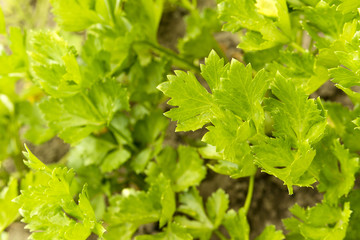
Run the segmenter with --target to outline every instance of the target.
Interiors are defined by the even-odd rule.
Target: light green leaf
[[[351,240],[355,239],[359,236],[360,232],[360,230],[358,226],[358,224],[360,220],[360,191],[358,190],[353,190],[349,195],[346,201],[350,201],[350,206],[352,213],[350,219],[349,226],[348,226],[345,239],[347,240]]]
[[[150,148],[146,148],[142,150],[133,158],[130,164],[131,168],[137,173],[139,173],[143,172],[151,158],[152,158],[152,149]]]
[[[290,210],[295,217],[290,218],[283,220],[286,229],[290,231],[287,237],[292,237],[295,239],[299,238],[312,239],[325,239],[329,240],[344,239],[349,221],[350,216],[351,212],[349,202],[346,202],[342,210],[340,207],[327,205],[328,204],[318,204],[311,208],[303,209],[297,205],[293,206]]]
[[[40,144],[45,142],[53,138],[55,134],[53,130],[48,127],[42,115],[38,104],[33,104],[28,101],[20,101],[22,102],[17,102],[16,106],[17,110],[17,116],[18,120],[21,124],[25,125],[27,129],[24,133],[23,137],[32,143],[36,144]]]
[[[177,108],[173,108],[169,111],[164,114],[173,120],[178,121],[176,131],[193,131],[198,129],[210,121],[211,116],[211,112],[213,100],[210,94],[197,80],[191,72],[187,73],[187,74],[181,71],[175,71],[176,76],[172,75],[168,77],[169,81],[161,84],[157,87],[166,95],[173,98],[167,103],[174,106],[180,106]]]
[[[206,169],[203,165],[203,160],[199,156],[197,152],[194,148],[189,147],[179,146],[178,151],[179,155],[179,159],[174,170],[171,175],[170,175],[174,182],[174,190],[178,192],[183,191],[187,189],[191,186],[195,186],[199,185],[201,181],[205,178],[206,173]],[[164,170],[165,165],[161,166]]]
[[[265,142],[258,145],[253,148],[256,157],[255,162],[266,172],[282,180],[287,186],[290,194],[293,193],[292,185],[305,186],[310,186],[315,182],[314,178],[308,171],[316,153],[309,145],[305,144],[300,146],[295,150],[293,150],[289,141],[286,141],[279,138],[278,139],[269,138]]]
[[[98,112],[101,116],[101,118],[105,120],[108,125],[112,119],[114,115],[117,111],[129,110],[130,108],[129,103],[129,99],[127,91],[119,82],[114,79],[105,79],[104,81],[100,81],[93,85],[89,92],[88,91],[88,96],[96,108]]]
[[[84,186],[83,191],[80,195],[78,206],[74,200],[70,187],[75,172],[66,168],[56,168],[51,170],[42,163],[27,149],[28,153],[25,155],[28,159],[27,165],[33,169],[38,171],[38,174],[42,177],[42,181],[37,183],[33,182],[28,188],[22,191],[21,195],[17,197],[14,201],[20,205],[20,213],[23,217],[22,221],[27,223],[27,227],[32,233],[31,238],[36,240],[40,239],[44,240],[49,239],[86,239],[93,232],[101,237],[105,230],[100,223],[96,220],[94,212],[89,202],[86,191],[86,186]]]
[[[0,195],[0,233],[2,233],[10,224],[16,220],[19,215],[18,211],[19,207],[16,203],[12,202],[13,199],[18,196],[18,186],[17,179],[15,178],[11,178],[8,183],[8,186],[7,186],[1,190]]]
[[[326,122],[325,113],[320,102],[312,99],[309,99],[302,89],[297,89],[292,81],[286,79],[278,74],[274,83],[271,88],[273,93],[279,100],[272,98],[267,100],[266,104],[271,112],[274,122],[274,128],[275,130],[273,134],[277,137],[280,137],[291,140],[293,146],[300,145],[306,142],[313,144],[320,140],[327,124]]]
[[[126,90],[114,79],[107,79],[105,82],[94,84],[87,94],[79,94],[62,99],[49,98],[48,100],[45,100],[39,105],[49,125],[64,141],[72,144],[84,138],[93,132],[102,128],[111,121],[114,115],[117,111],[128,110],[129,106],[127,94]]]
[[[270,71],[274,77],[279,72],[283,76],[288,79],[290,79],[294,82],[296,87],[301,88],[308,94],[310,94],[314,92],[330,78],[329,76],[328,69],[320,64],[318,58],[315,58],[310,52],[306,51],[304,53],[300,53],[291,51],[280,51],[277,59],[266,66],[266,69]]]
[[[42,101],[39,106],[44,115],[45,118],[49,125],[49,127],[59,134],[59,137],[63,139],[66,143],[75,143],[86,137],[91,133],[102,128],[105,125],[106,121],[105,119],[101,119],[94,111],[85,99],[82,96],[76,95],[75,96],[66,98],[62,100],[52,98]]]
[[[171,222],[174,212],[175,214],[176,207],[175,194],[172,188],[170,180],[167,179],[161,175],[159,178],[158,182],[162,183],[161,184],[160,186],[162,194],[161,193],[160,201],[162,208],[159,223],[159,228],[163,227],[166,223]]]
[[[53,7],[53,14],[54,12],[56,22],[66,31],[80,31],[84,30],[90,26],[94,24],[102,22],[101,18],[98,15],[93,7],[94,7],[94,4],[87,0],[78,0],[74,1],[70,0],[50,0]]]
[[[116,150],[109,153],[105,158],[103,162],[100,167],[102,172],[104,173],[106,172],[110,172],[116,169],[117,169],[131,157],[131,156],[130,152],[123,148],[119,149],[116,149]]]
[[[124,5],[124,10],[126,13],[126,17],[133,26],[133,29],[140,38],[154,42],[156,42],[156,38],[161,18],[163,11],[164,0],[140,0],[138,1],[127,1]]]
[[[268,225],[263,231],[255,240],[281,240],[285,239],[285,237],[282,232],[283,231],[276,231],[276,229],[274,225]]]
[[[213,126],[206,127],[209,131],[204,136],[202,140],[207,143],[216,146],[216,152],[222,153],[222,157],[227,161],[233,163],[236,170],[230,174],[233,177],[250,176],[257,170],[253,163],[253,158],[250,147],[247,140],[254,136],[256,132],[256,128],[249,121],[243,122],[235,115],[228,111],[227,110],[223,116],[212,120]],[[220,164],[227,164],[223,161],[220,161]]]
[[[339,6],[338,4],[337,10],[338,10],[345,14],[345,13],[354,12],[358,11],[358,8],[360,8],[360,2],[359,2],[356,0],[341,0],[342,3]]]
[[[232,240],[249,240],[250,227],[247,221],[246,214],[244,208],[241,208],[237,214],[234,210],[230,210],[226,213],[225,218],[223,223],[230,236]]]
[[[174,190],[176,192],[186,191],[189,187],[199,185],[201,181],[205,178],[206,173],[206,169],[203,165],[203,160],[199,156],[195,148],[180,145],[177,152],[172,148],[168,147],[164,149],[157,157],[157,164],[150,164],[146,172],[148,176],[146,181],[151,182],[158,178],[159,173],[163,173],[166,178],[171,180],[171,183]]]
[[[321,166],[319,183],[318,188],[320,192],[325,192],[324,199],[330,204],[336,204],[341,197],[347,195],[354,186],[355,178],[355,174],[359,168],[359,158],[355,157],[350,154],[348,149],[345,149],[343,145],[340,144],[339,139],[333,140],[332,144],[329,146],[330,150],[324,149],[318,149],[326,152],[319,154],[319,159],[322,163]]]
[[[226,77],[228,68],[229,66],[228,64],[224,66],[224,59],[220,58],[213,49],[207,58],[205,58],[205,64],[200,64],[201,70],[201,74],[204,78],[208,84],[212,92],[215,90],[219,89],[220,87],[221,78]]]
[[[265,16],[270,11],[266,11],[263,7],[258,4],[258,7],[261,7],[260,12],[255,5],[255,0],[225,0],[220,2],[218,6],[220,14],[220,19],[226,22],[223,26],[223,30],[228,31],[237,32],[243,28],[247,29],[247,32],[239,46],[246,51],[256,51],[271,48],[275,46],[284,44],[290,41],[290,24],[287,7],[285,1],[280,0],[273,4],[272,5],[272,15],[274,14],[279,17],[274,20]],[[260,14],[265,12],[265,15]]]
[[[352,111],[350,109],[338,103],[332,102],[325,102],[324,107],[327,111],[329,127],[335,131],[338,135],[346,148],[353,152],[360,150],[360,142],[356,140],[360,138],[360,130],[356,126],[356,122],[355,118],[360,115],[360,109],[357,105]]]
[[[49,175],[52,173],[51,169],[41,162],[29,149],[25,143],[25,146],[26,152],[23,152],[23,155],[26,157],[27,161],[25,159],[24,163],[30,168],[34,170],[43,172],[48,174]]]
[[[175,209],[175,196],[170,185],[170,182],[161,174],[156,181],[152,182],[150,188],[147,192],[141,191],[136,191],[133,189],[123,189],[122,194],[120,195],[115,195],[110,198],[110,204],[105,215],[105,220],[112,226],[120,224],[130,223],[136,226],[153,222],[160,221],[161,226],[171,219]]]
[[[140,225],[158,221],[160,217],[161,207],[153,202],[161,199],[151,199],[150,194],[142,191],[137,192],[131,189],[123,189],[122,195],[112,196],[110,200],[110,205],[105,216],[105,221],[112,223],[112,225],[128,223],[132,223],[138,226]]]
[[[185,18],[186,24],[186,35],[178,41],[178,48],[181,55],[187,58],[192,59],[200,58],[204,57],[208,55],[211,49],[217,49],[221,51],[218,46],[218,44],[214,38],[213,33],[219,31],[221,27],[219,19],[217,17],[217,13],[215,9],[210,8],[206,8],[199,13],[198,11],[191,11],[189,15]]]
[[[187,215],[194,220],[190,220],[184,216],[179,216],[175,217],[175,222],[186,228],[191,235],[195,238],[199,238],[202,240],[210,239],[212,231],[215,229],[211,221],[207,215],[204,208],[203,203],[198,191],[194,188],[192,188],[187,192],[181,194],[179,199],[180,205],[177,210],[178,211]]]
[[[67,97],[72,96],[80,91],[82,87],[84,87],[85,82],[80,75],[79,68],[76,58],[76,52],[74,48],[69,46],[61,37],[54,32],[46,31],[42,31],[40,32],[33,32],[30,41],[31,45],[30,60],[31,70],[35,77],[35,81],[49,94],[54,97]]]
[[[130,223],[126,223],[124,224],[118,224],[114,226],[109,226],[107,229],[107,230],[104,235],[104,239],[107,240],[118,240],[120,235],[122,238],[122,240],[130,240],[132,239],[132,235],[136,232],[137,228],[138,228],[137,225]]]
[[[221,79],[221,88],[214,92],[215,101],[220,106],[231,111],[245,121],[252,119],[254,122],[258,132],[263,132],[264,112],[261,105],[265,92],[268,88],[268,80],[264,71],[259,71],[252,79],[252,69],[251,65],[244,66],[243,64],[236,60],[232,60],[227,77]]]
[[[229,205],[229,198],[227,194],[221,189],[219,189],[211,195],[207,200],[206,204],[206,208],[209,218],[212,222],[214,226],[214,228],[218,228],[222,222]]]

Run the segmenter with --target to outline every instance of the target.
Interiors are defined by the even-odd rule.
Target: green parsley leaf
[[[171,105],[180,106],[177,108],[173,108],[165,114],[165,115],[173,120],[178,120],[176,131],[184,131],[197,130],[210,121],[211,113],[208,112],[213,108],[211,103],[213,102],[212,97],[207,91],[197,80],[195,76],[190,72],[187,74],[181,71],[175,71],[176,76],[168,76],[169,82],[164,82],[157,87],[166,95],[173,98],[167,102]]]
[[[27,227],[32,233],[31,238],[36,239],[86,239],[93,232],[101,237],[105,230],[100,223],[96,220],[94,212],[89,202],[87,194],[87,185],[84,186],[82,192],[79,196],[78,204],[75,203],[72,192],[70,190],[70,186],[74,176],[73,170],[65,168],[56,168],[52,170],[39,160],[26,148],[28,153],[24,153],[28,160],[25,163],[33,170],[38,171],[44,180],[35,185],[31,185],[20,194],[14,201],[20,205],[20,213],[23,218],[23,222],[27,223]]]
[[[205,178],[206,173],[206,169],[203,165],[203,160],[199,156],[196,149],[189,147],[179,146],[177,152],[173,149],[169,147],[165,148],[159,155],[156,160],[158,164],[150,163],[146,171],[147,175],[147,181],[151,182],[155,181],[160,173],[163,173],[165,177],[171,180],[171,184],[175,192],[179,192],[187,190],[190,187],[199,185],[201,181]]]
[[[101,170],[103,173],[108,172],[110,172],[116,169],[117,169],[128,160],[131,156],[131,154],[126,149],[122,148],[123,149],[117,149],[109,153],[105,158],[102,164],[101,165]]]
[[[24,134],[24,137],[31,142],[35,144],[40,144],[45,142],[53,138],[55,134],[53,130],[48,127],[47,126],[46,122],[43,118],[38,104],[32,104],[28,101],[20,101],[22,102],[17,102],[16,107],[17,117],[20,123],[26,125],[26,130]]]
[[[221,78],[221,88],[214,92],[215,101],[220,106],[231,111],[243,120],[252,120],[254,123],[258,132],[263,132],[264,112],[261,105],[265,92],[268,88],[268,83],[265,72],[261,71],[256,74],[254,78],[252,78],[252,69],[251,65],[244,66],[243,64],[235,60],[233,60],[230,65],[227,77]]]
[[[359,2],[355,0],[341,0],[342,3],[338,5],[337,10],[341,11],[343,14],[355,11],[358,11],[358,9],[360,6],[360,2]]]
[[[124,224],[119,224],[114,226],[110,226],[108,227],[106,232],[104,235],[104,239],[109,240],[118,240],[120,235],[122,239],[123,240],[131,240],[133,239],[132,236],[136,231],[138,227],[134,224],[130,223],[126,223]]]
[[[333,129],[340,138],[346,148],[350,148],[348,149],[352,152],[360,151],[360,144],[357,140],[360,136],[360,130],[356,128],[356,124],[353,121],[356,117],[360,115],[360,109],[358,105],[351,111],[349,108],[345,107],[338,103],[325,102],[323,107],[327,110],[328,120],[329,126]]]
[[[266,104],[271,112],[274,120],[274,128],[275,130],[274,135],[277,137],[287,138],[291,141],[293,146],[295,147],[304,143],[315,143],[320,140],[324,132],[326,125],[325,113],[320,102],[311,99],[307,99],[308,97],[301,89],[297,89],[292,81],[286,79],[280,75],[277,75],[274,83],[272,86],[272,92],[279,100],[272,98],[267,100]]]
[[[76,50],[72,47],[54,32],[46,31],[42,31],[40,32],[34,32],[31,37],[30,41],[32,50],[30,56],[31,70],[35,77],[35,81],[50,95],[57,98],[62,97],[67,97],[72,96],[79,92],[84,85],[84,82],[80,72],[76,57]]]
[[[17,219],[19,215],[18,213],[19,205],[11,201],[18,196],[18,186],[17,179],[15,178],[11,178],[8,183],[8,186],[7,186],[1,190],[0,195],[0,233],[8,226]]]
[[[297,87],[301,87],[308,95],[314,92],[323,84],[329,79],[328,69],[319,64],[318,58],[314,57],[311,53],[307,51],[303,53],[295,53],[291,51],[280,51],[279,54],[278,59],[266,66],[266,69],[270,71],[274,77],[279,72],[283,77],[290,79],[294,82]]]
[[[285,226],[290,232],[288,235],[289,238],[298,239],[330,239],[328,240],[344,239],[349,221],[350,216],[351,212],[349,203],[348,202],[344,204],[343,210],[339,207],[333,207],[329,205],[325,204],[318,204],[312,208],[308,207],[306,210],[302,208],[298,205],[294,205],[290,210],[295,217],[293,217],[283,220]]]
[[[322,144],[324,149],[317,149],[317,154],[315,161],[321,161],[320,176],[318,188],[320,192],[326,192],[324,196],[325,201],[331,204],[336,204],[341,197],[347,195],[354,186],[355,178],[355,174],[359,168],[359,158],[355,157],[350,154],[348,149],[345,149],[343,145],[340,144],[339,139],[333,141],[331,145],[325,147],[324,144],[331,141],[326,138],[327,141]],[[326,152],[319,152],[324,151]]]
[[[244,208],[241,208],[237,214],[234,210],[230,210],[226,213],[225,218],[223,223],[231,238],[231,239],[238,240],[248,240],[249,238],[250,229],[249,225],[247,221],[246,214]]]
[[[228,210],[229,202],[229,198],[227,194],[221,189],[218,189],[217,191],[210,196],[207,200],[206,204],[206,208],[209,218],[213,224],[214,228],[218,228],[222,222],[224,218],[227,208]]]
[[[220,88],[220,86],[221,78],[226,77],[229,65],[229,64],[224,65],[224,59],[220,58],[216,53],[215,51],[211,51],[208,57],[205,58],[205,64],[200,65],[201,70],[201,74],[204,78],[209,86],[212,92]]]
[[[220,23],[217,17],[217,13],[215,9],[207,8],[200,12],[196,11],[192,11],[189,16],[185,18],[187,28],[185,37],[179,40],[178,44],[178,48],[181,55],[189,59],[194,59],[203,57],[207,56],[211,49],[215,49],[218,48],[218,44],[212,34],[220,30]]]
[[[126,17],[133,26],[134,30],[139,37],[139,38],[149,40],[156,43],[158,29],[162,14],[163,8],[164,0],[140,0],[138,1],[127,1],[124,5],[124,10],[126,14]]]
[[[220,2],[218,6],[220,14],[220,19],[226,22],[223,26],[223,30],[228,31],[237,32],[242,28],[246,28],[247,32],[238,46],[246,51],[255,51],[262,50],[274,47],[278,45],[287,44],[290,40],[290,21],[285,0],[269,1],[259,1],[256,6],[254,0],[249,1],[245,0],[225,0]],[[268,17],[269,14],[276,17],[275,21]],[[265,7],[265,2],[271,5],[271,9]]]
[[[92,87],[87,94],[79,94],[62,99],[49,98],[40,104],[40,108],[44,114],[45,118],[48,122],[50,127],[55,130],[64,141],[72,144],[84,138],[94,131],[99,130],[111,121],[115,112],[129,109],[127,93],[125,89],[114,79],[109,79],[103,83],[99,82]]]
[[[95,1],[83,0],[78,0],[74,1],[70,0],[50,0],[53,7],[53,12],[56,17],[55,18],[56,22],[66,31],[80,31],[84,30],[90,26],[94,24],[102,22],[101,17],[96,13],[95,9]]]
[[[178,208],[178,211],[187,215],[193,220],[188,219],[184,216],[179,216],[175,217],[175,222],[176,222],[188,230],[188,231],[193,237],[201,239],[201,240],[210,239],[212,231],[216,230],[221,223],[225,215],[229,202],[227,194],[221,189],[219,189],[215,192],[207,199],[206,206],[206,213],[201,198],[198,191],[194,188],[191,188],[188,192],[181,194],[179,200],[181,204]]]
[[[285,237],[282,232],[283,231],[277,231],[274,225],[268,225],[263,231],[255,240],[281,240],[285,239]]]
[[[292,185],[305,186],[310,186],[315,182],[314,178],[308,171],[316,153],[308,144],[299,145],[297,150],[292,150],[291,143],[280,138],[274,139],[269,137],[266,141],[258,145],[254,146],[255,158],[255,162],[266,172],[275,176],[283,181],[287,186],[290,194],[293,193]]]
[[[350,202],[350,208],[352,212],[346,234],[346,236],[344,239],[348,240],[355,239],[359,236],[360,232],[360,230],[358,227],[358,223],[360,220],[360,192],[359,190],[355,190],[351,192],[346,200]]]
[[[175,196],[170,184],[170,181],[161,174],[151,185],[148,192],[140,191],[136,191],[132,189],[125,189],[122,191],[122,195],[116,195],[111,197],[110,201],[110,205],[105,216],[106,221],[112,226],[120,224],[129,223],[135,224],[137,227],[143,224],[160,221],[160,225],[163,226],[166,222],[170,220],[175,210]]]

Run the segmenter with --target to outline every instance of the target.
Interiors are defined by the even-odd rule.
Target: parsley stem
[[[23,159],[23,153],[22,155],[23,146],[19,133],[20,130],[17,121],[14,119],[16,118],[13,112],[11,114],[11,123],[8,129],[10,137],[11,136],[15,136],[12,140],[12,148],[13,146],[12,152],[10,156],[12,159],[16,168],[16,169],[20,176],[24,175],[23,174],[23,170],[25,169],[25,165]]]
[[[222,240],[228,240],[218,229],[213,232]]]
[[[299,52],[304,53],[305,53],[305,49],[296,43],[295,42],[291,42],[290,45],[292,47],[299,51]]]
[[[189,11],[192,12],[196,10],[197,4],[197,0],[194,0],[190,2],[189,0],[181,0],[180,4],[182,4],[180,5]]]
[[[312,38],[311,38],[308,49],[308,51],[312,52],[314,43],[314,39]]]
[[[112,3],[111,5],[110,0],[105,0],[105,4],[110,18],[114,25],[116,24],[116,22],[114,12],[112,8],[111,9]]]
[[[23,170],[25,169],[25,165],[23,159],[24,159],[21,150],[22,150],[21,145],[20,139],[16,141],[20,143],[17,143],[19,149],[18,150],[19,152],[15,154],[14,154],[10,157],[13,159],[14,163],[15,166],[17,171],[20,175],[21,177],[23,174]]]
[[[147,41],[139,41],[134,44],[145,45],[151,48],[155,51],[161,54],[165,55],[170,58],[176,63],[177,62],[178,64],[188,68],[188,69],[192,70],[196,73],[200,73],[200,68],[197,66],[196,66],[190,62],[180,57],[174,52],[171,50],[154,43]]]
[[[244,206],[245,213],[247,214],[250,207],[253,193],[254,185],[254,183],[255,175],[251,175],[249,181],[248,190]]]

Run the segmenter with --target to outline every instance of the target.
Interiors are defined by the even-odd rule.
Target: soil
[[[315,189],[309,188],[294,188],[294,194],[290,196],[287,189],[280,180],[259,171],[256,175],[253,196],[248,215],[248,218],[251,230],[251,239],[253,239],[262,232],[266,225],[273,224],[279,229],[284,230],[281,220],[291,216],[289,209],[295,202],[304,207],[312,206],[321,201],[322,197]],[[230,208],[237,210],[244,205],[248,187],[248,179],[232,179],[228,176],[220,175],[209,170],[206,178],[199,187],[201,195],[206,199],[219,188],[224,189],[230,198]],[[185,35],[186,27],[183,17],[188,13],[183,9],[177,8],[175,9],[169,9],[164,15],[162,19],[158,34],[160,44],[176,51],[177,40]],[[69,150],[69,146],[65,144],[59,138],[55,138],[44,144],[39,146],[28,144],[29,147],[38,158],[47,163],[51,163],[59,161]],[[193,145],[199,144],[201,138],[206,131],[205,129],[189,133],[175,132],[176,123],[171,122],[167,131],[164,144],[175,147],[181,144],[191,143]],[[228,33],[218,33],[215,37],[225,52],[229,59],[234,58],[241,59],[241,51],[235,47],[239,41],[235,35]],[[351,102],[347,97],[330,82],[326,82],[312,97],[322,96],[325,100],[330,100],[340,102],[345,105],[351,107]],[[28,237],[28,232],[23,230],[24,224],[20,223],[15,223],[8,228],[9,234],[11,240],[22,240]],[[142,233],[150,233],[156,231],[154,223],[143,227],[140,231]],[[198,0],[200,8],[207,6],[215,6],[215,1],[211,0]],[[218,239],[215,235],[212,240]],[[163,108],[169,108],[164,105]]]

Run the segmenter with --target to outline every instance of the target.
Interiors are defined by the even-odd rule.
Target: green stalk
[[[214,233],[222,240],[228,240],[219,230],[215,230]]]
[[[160,54],[162,54],[170,58],[175,62],[176,62],[180,65],[186,66],[186,68],[187,68],[194,71],[196,73],[200,73],[200,68],[197,66],[196,66],[190,62],[178,56],[176,53],[169,49],[163,47],[157,44],[147,41],[140,41],[133,43],[135,44],[148,46],[149,47]]]
[[[108,11],[109,16],[114,25],[116,24],[116,22],[114,12],[112,8],[111,7],[111,0],[105,0],[105,4]]]
[[[25,169],[25,165],[23,161],[24,157],[23,159],[23,155],[21,149],[20,147],[19,150],[18,153],[11,155],[12,160],[13,159],[15,167],[16,167],[16,169],[20,176],[24,175],[23,174],[23,170]],[[19,144],[20,146],[17,147],[19,147],[21,146],[21,143]]]
[[[250,207],[253,193],[254,185],[254,183],[255,175],[252,175],[251,177],[250,175],[248,190],[244,206],[245,213],[247,214]]]
[[[305,49],[301,47],[301,46],[294,42],[293,42],[289,44],[291,45],[290,46],[294,48],[300,52],[303,53],[305,53]]]
[[[10,136],[14,136],[15,137],[11,139],[12,148],[13,150],[10,156],[13,159],[16,169],[20,176],[22,176],[23,172],[24,169],[25,171],[25,165],[23,160],[24,160],[22,152],[23,146],[20,137],[20,132],[17,119],[16,118],[14,111],[14,109],[13,109],[9,112],[11,112],[10,122],[11,124],[8,129]]]
[[[191,2],[188,0],[181,0],[181,4],[183,8],[184,7],[187,10],[191,12],[195,10],[196,10],[197,5],[197,1],[195,0],[194,0]]]
[[[302,45],[303,39],[304,31],[300,31],[300,32],[296,38],[296,45],[297,43],[300,47]]]
[[[314,44],[314,40],[315,39],[311,38],[310,43],[308,49],[309,52],[311,52]]]

